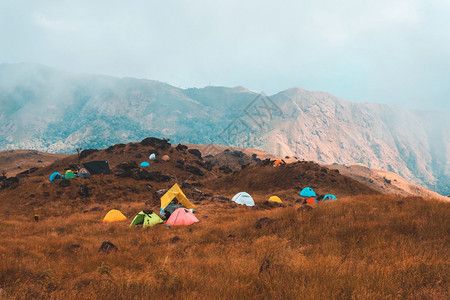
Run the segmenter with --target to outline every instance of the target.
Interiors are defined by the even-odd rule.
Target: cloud
[[[155,79],[183,87],[214,85],[243,86],[269,94],[294,86],[315,90],[324,90],[351,101],[365,101],[393,103],[415,108],[449,109],[447,82],[450,77],[450,25],[447,20],[450,13],[449,1],[389,0],[305,1],[239,1],[235,0],[201,1],[110,1],[106,3],[94,1],[23,1],[5,1],[0,4],[0,43],[0,62],[32,61],[74,71]]]

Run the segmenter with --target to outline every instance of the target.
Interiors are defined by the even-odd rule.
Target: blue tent
[[[331,194],[326,194],[328,195],[325,195],[323,199],[322,200],[322,201],[331,200],[337,200],[336,196],[335,196]]]
[[[51,174],[49,178],[49,181],[52,182],[56,180],[63,179],[64,179],[63,175],[58,172],[55,172]]]
[[[151,165],[147,162],[145,161],[141,163],[140,166],[143,167],[148,167]]]
[[[305,197],[316,197],[316,193],[309,187],[307,187],[303,189],[299,194],[300,196]]]

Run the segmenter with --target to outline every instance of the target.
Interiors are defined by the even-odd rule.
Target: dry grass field
[[[256,166],[223,176],[215,167],[203,176],[194,176],[175,166],[175,160],[183,159],[188,165],[196,158],[185,151],[166,149],[161,154],[169,153],[173,159],[167,163],[156,163],[150,167],[174,178],[169,182],[152,182],[108,175],[95,175],[90,179],[72,179],[70,187],[61,187],[58,182],[48,183],[48,176],[52,170],[60,170],[77,159],[71,156],[20,180],[19,184],[0,190],[0,299],[150,299],[154,298],[217,299],[449,299],[450,256],[449,255],[450,207],[448,203],[418,198],[383,195],[349,178],[311,163],[290,164],[284,167]],[[203,193],[231,197],[240,190],[250,192],[257,203],[254,208],[238,206],[230,201],[195,196],[194,188],[185,187],[186,194],[197,206],[196,215],[200,222],[190,226],[166,227],[163,223],[147,229],[128,227],[134,215],[143,209],[159,210],[158,201],[152,194],[156,190],[169,187],[177,180],[180,184],[187,180],[198,183]],[[339,201],[314,204],[312,210],[301,210],[295,184],[312,186],[319,193],[335,193]],[[95,159],[108,159],[115,165],[135,157],[139,152],[148,153],[148,148],[129,145],[95,153]],[[102,223],[107,210],[118,208],[129,218],[126,222]],[[116,245],[119,251],[107,254],[99,251],[100,244],[107,240]],[[265,204],[265,200],[274,193],[284,200],[282,207]],[[81,183],[89,183],[90,197],[81,197],[78,193]],[[41,216],[39,222],[34,221],[34,214]]]
[[[29,208],[1,209],[0,220],[0,285],[4,299],[135,299],[164,297],[194,299],[239,299],[246,298],[269,299],[392,299],[396,298],[419,299],[448,299],[449,257],[449,207],[447,203],[430,202],[414,198],[401,199],[402,203],[387,196],[359,196],[317,205],[310,211],[297,212],[298,204],[281,208],[263,209],[235,207],[229,203],[207,203],[200,205],[197,214],[200,222],[188,227],[167,227],[163,224],[147,229],[127,227],[134,214],[143,208],[143,202],[112,202],[100,205],[105,211],[84,212],[70,206],[58,205],[59,214],[43,214],[41,221],[34,222]],[[100,222],[107,208],[120,208],[129,221],[108,224]],[[120,250],[107,254],[98,252],[99,247],[104,240],[112,241]],[[256,226],[258,220],[265,217],[271,219]],[[50,202],[49,211],[55,209]],[[40,209],[45,212],[47,204]]]

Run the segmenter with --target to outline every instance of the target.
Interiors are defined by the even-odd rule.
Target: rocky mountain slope
[[[358,163],[399,174],[409,181],[426,186],[443,194],[450,194],[450,124],[445,114],[410,111],[396,106],[376,104],[350,103],[327,93],[307,91],[299,88],[290,89],[268,97],[241,88],[209,87],[201,89],[180,89],[161,82],[147,80],[69,73],[34,64],[0,64],[0,149],[33,149],[58,153],[62,152],[73,153],[77,147],[88,148],[102,148],[113,144],[139,140],[147,136],[157,136],[169,138],[175,142],[187,142],[199,144],[218,144],[260,148],[275,155],[296,157],[328,164],[337,163],[343,164]]]

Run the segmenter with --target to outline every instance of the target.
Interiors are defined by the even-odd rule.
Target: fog
[[[35,62],[70,71],[159,80],[182,88],[212,85],[229,86],[243,86],[254,91],[271,94],[296,86],[311,90],[326,91],[349,101],[391,103],[415,109],[450,111],[450,22],[450,1],[381,0],[373,1],[282,1],[161,1],[106,1],[101,4],[90,1],[19,1],[0,2],[0,63]]]

